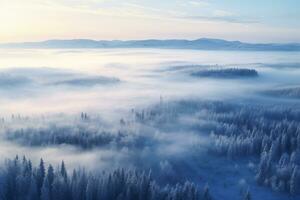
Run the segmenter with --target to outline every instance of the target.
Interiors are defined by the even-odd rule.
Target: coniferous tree
[[[50,197],[51,192],[50,188],[51,186],[49,182],[47,175],[46,178],[44,180],[43,187],[42,185],[41,192],[41,200],[51,200],[51,195]]]
[[[62,161],[61,166],[60,172],[65,181],[67,181],[67,176],[68,178],[67,172],[64,161]]]
[[[39,197],[41,194],[41,189],[44,181],[45,175],[46,171],[45,173],[45,168],[43,159],[40,159],[40,162],[38,170],[37,169],[36,179],[38,194]]]
[[[293,171],[292,176],[291,174],[290,185],[290,193],[293,195],[300,193],[300,176],[299,172],[300,173],[298,169],[298,166],[296,166]]]
[[[28,200],[39,200],[39,195],[38,191],[37,184],[36,180],[34,176],[31,176],[30,186],[27,197]]]

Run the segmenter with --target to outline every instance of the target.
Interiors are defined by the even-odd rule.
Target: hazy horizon
[[[67,0],[29,0],[25,1],[17,0],[2,0],[0,3],[0,22],[1,26],[0,43],[28,41],[37,41],[46,40],[52,38],[63,38],[67,39],[78,38],[85,38],[109,40],[130,40],[135,39],[158,38],[164,39],[171,38],[180,38],[193,39],[205,37],[208,38],[222,38],[226,40],[238,40],[252,42],[277,42],[281,43],[292,42],[300,42],[299,20],[297,20],[300,16],[298,10],[300,2],[293,0],[282,1],[278,0],[255,1],[245,1],[239,0],[234,2],[228,0],[224,1],[208,0],[168,0],[164,1],[152,0],[141,0],[143,1],[131,0],[124,1],[116,0],[77,0],[73,1]]]
[[[271,42],[263,41],[257,42],[253,41],[239,40],[232,39],[218,38],[207,37],[185,38],[154,38],[148,37],[150,38],[138,39],[133,39],[135,38],[129,39],[115,39],[87,38],[47,38],[43,40],[36,40],[18,41],[14,41],[0,42],[0,44],[20,43],[36,43],[50,41],[62,41],[81,40],[101,41],[138,41],[157,40],[162,40],[160,41],[169,40],[180,40],[193,41],[205,39],[210,40],[222,40],[230,42],[237,42],[253,44],[300,44],[300,41],[292,41],[288,42],[284,41],[275,41]]]

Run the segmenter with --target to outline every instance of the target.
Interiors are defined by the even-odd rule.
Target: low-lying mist
[[[234,52],[183,50],[131,49],[118,49],[92,50],[10,50],[0,52],[0,154],[2,158],[12,158],[16,155],[24,155],[37,165],[42,157],[47,164],[57,165],[64,160],[70,173],[74,168],[83,167],[92,172],[107,171],[114,173],[121,168],[128,170],[150,171],[157,184],[161,185],[181,183],[180,187],[187,181],[195,183],[197,188],[210,187],[210,194],[217,199],[239,199],[253,190],[260,192],[250,193],[254,198],[284,199],[298,194],[299,169],[299,137],[300,105],[297,100],[300,70],[297,66],[300,61],[299,53],[269,52]],[[281,192],[280,196],[271,191]]]

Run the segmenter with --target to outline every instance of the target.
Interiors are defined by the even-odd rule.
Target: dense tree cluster
[[[260,155],[260,162],[257,171],[256,179],[258,183],[269,186],[276,191],[289,192],[292,194],[296,194],[300,193],[300,173],[299,169],[300,163],[300,123],[299,110],[284,109],[286,110],[276,108],[270,109],[265,109],[262,107],[251,107],[243,106],[238,111],[234,111],[230,113],[218,114],[212,114],[209,118],[219,123],[215,128],[212,135],[214,144],[211,149],[215,152],[225,155],[231,158],[248,155]]]
[[[181,101],[165,105],[158,105],[148,110],[144,110],[136,113],[136,118],[143,123],[179,123],[175,121],[181,116],[185,114],[193,115],[197,120],[205,120],[206,123],[199,125],[197,128],[200,132],[204,130],[211,134],[212,144],[209,149],[210,152],[229,157],[232,159],[248,156],[255,156],[260,157],[260,162],[257,169],[256,179],[258,183],[269,186],[274,190],[288,192],[292,194],[300,194],[300,110],[296,107],[292,108],[283,106],[251,105],[252,104],[233,104],[222,102],[193,102]]]
[[[156,183],[151,177],[151,173],[140,172],[132,170],[127,170],[121,169],[115,170],[109,173],[104,172],[99,174],[92,173],[82,169],[73,170],[71,175],[68,174],[64,162],[55,169],[50,164],[47,168],[44,162],[41,158],[40,163],[37,167],[33,167],[31,161],[25,158],[21,159],[17,157],[12,160],[7,160],[0,172],[0,194],[1,199],[8,200],[28,199],[29,200],[95,200],[99,199],[114,200],[163,200],[207,200],[211,199],[208,188],[205,188],[203,192],[199,192],[197,188],[193,183],[187,182],[181,184],[161,186]]]
[[[227,68],[225,69],[205,69],[191,73],[192,76],[199,77],[225,78],[235,78],[252,77],[256,77],[258,76],[258,72],[254,69],[238,68]]]
[[[150,138],[145,138],[146,136],[141,134],[137,134],[130,132],[130,130],[124,128],[119,130],[105,130],[98,128],[96,129],[92,126],[83,126],[80,124],[75,123],[70,125],[63,125],[55,126],[51,125],[39,128],[26,127],[20,128],[14,128],[5,130],[4,138],[8,140],[17,142],[22,145],[33,146],[59,145],[63,144],[72,145],[85,149],[90,149],[96,147],[106,147],[110,145],[114,145],[116,147],[124,147],[128,146],[138,148],[146,142],[151,142]],[[84,120],[87,120],[87,116],[83,114]]]

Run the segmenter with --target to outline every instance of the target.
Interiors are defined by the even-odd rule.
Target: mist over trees
[[[213,84],[223,85],[215,90],[229,93],[223,100],[208,95],[200,98],[203,87],[196,86],[193,97],[187,93],[178,98],[160,96],[160,101],[155,103],[147,101],[136,107],[131,103],[125,103],[122,112],[102,119],[105,114],[95,109],[97,104],[92,104],[92,109],[76,110],[76,114],[30,114],[4,114],[0,118],[0,135],[2,144],[20,149],[34,162],[41,157],[55,162],[63,157],[67,162],[59,165],[46,163],[42,160],[35,167],[28,158],[7,160],[0,169],[0,199],[34,199],[38,200],[71,199],[164,199],[169,200],[182,199],[222,199],[223,194],[233,199],[253,199],[264,196],[281,194],[284,198],[299,198],[300,191],[300,107],[294,98],[298,98],[299,87],[269,88],[264,91],[252,90],[249,99],[231,93],[225,89],[241,89],[234,84],[242,83],[247,85],[243,88],[247,94],[248,88],[256,87],[255,82],[264,82],[265,71],[254,64],[245,68],[225,68],[229,65],[191,65],[178,65],[164,69],[158,69],[145,75],[148,85],[153,80],[148,78],[163,73],[166,79],[158,84],[164,84],[168,81],[186,81],[189,77],[192,84],[206,84],[205,80],[209,80]],[[101,98],[102,94],[107,97],[119,91],[112,88],[111,93],[105,93],[106,82],[120,80],[103,76],[94,76],[88,73],[83,75],[74,71],[59,71],[52,69],[16,69],[0,75],[3,86],[8,85],[16,89],[37,86],[38,90],[59,88],[63,93],[72,88],[81,93],[86,92],[87,96],[80,100],[85,101],[90,98],[89,93],[96,94],[91,86],[98,85],[103,87],[96,97]],[[280,98],[284,103],[271,99],[275,96],[292,98]],[[257,188],[261,188],[264,194],[255,194]],[[74,94],[63,94],[67,100]],[[86,168],[75,168],[82,163]],[[119,87],[124,87],[123,81],[119,81]],[[172,88],[173,92],[183,88]],[[123,95],[120,99],[128,100]],[[52,158],[62,153],[59,158]],[[173,83],[166,86],[173,87]],[[154,86],[151,90],[158,90]],[[43,150],[43,154],[36,153]]]
[[[51,126],[38,129],[28,128],[13,130],[8,130],[5,135],[5,139],[12,141],[15,141],[20,144],[28,146],[40,146],[59,145],[64,144],[71,145],[85,149],[91,149],[97,147],[106,147],[112,144],[123,147],[126,146],[137,147],[143,144],[143,140],[147,140],[146,136],[140,135],[135,135],[134,133],[130,133],[126,130],[111,131],[105,130],[96,130],[91,128],[87,126],[65,125],[67,126],[56,127],[58,126]],[[128,140],[129,136],[132,140]]]
[[[300,97],[300,87],[298,86],[296,87],[288,87],[284,88],[270,89],[262,92],[262,94],[270,96],[279,97],[294,98],[299,99]]]
[[[81,148],[83,150],[90,150],[94,148],[106,148],[112,146],[119,148],[129,147],[133,149],[136,148],[138,149],[156,142],[154,137],[148,136],[147,131],[139,132],[138,128],[139,124],[130,120],[125,122],[125,120],[121,119],[112,126],[108,125],[96,116],[91,116],[83,112],[78,116],[74,116],[70,117],[69,121],[65,118],[61,118],[52,120],[53,117],[40,117],[43,119],[35,119],[25,116],[25,117],[18,115],[12,115],[9,120],[2,118],[0,122],[2,126],[3,134],[0,135],[6,140],[15,142],[21,145],[34,147],[43,146],[69,145]]]
[[[300,161],[300,109],[296,106],[293,108],[288,106],[276,105],[271,105],[237,104],[222,102],[217,102],[180,101],[171,103],[165,106],[158,105],[148,110],[143,110],[136,113],[137,119],[143,123],[151,123],[160,124],[175,123],[180,116],[186,114],[193,115],[200,124],[193,127],[195,130],[209,134],[211,138],[211,144],[208,150],[211,153],[237,160],[245,156],[252,157],[252,156],[261,158],[254,175],[258,184],[270,187],[275,191],[286,192],[295,195],[300,193],[300,173],[299,169]],[[205,119],[206,123],[202,123]]]
[[[300,189],[300,108],[296,106],[292,107],[279,105],[253,104],[212,101],[196,101],[186,100],[165,102],[162,98],[160,103],[143,109],[132,109],[128,117],[119,120],[119,129],[101,131],[101,129],[94,129],[92,124],[100,122],[93,120],[92,116],[81,112],[80,119],[77,124],[62,126],[45,126],[39,129],[28,128],[14,129],[7,129],[4,135],[5,140],[14,141],[22,145],[37,146],[67,144],[77,146],[84,149],[99,148],[109,148],[114,145],[121,149],[125,147],[132,151],[149,149],[165,142],[157,139],[153,133],[145,131],[147,127],[151,127],[151,131],[162,130],[172,137],[174,130],[170,128],[172,124],[185,131],[191,130],[200,136],[205,134],[209,139],[207,153],[228,158],[232,160],[238,160],[242,158],[255,158],[260,161],[255,164],[253,176],[258,185],[267,186],[275,191],[288,193],[292,195],[299,195]],[[166,190],[165,196],[175,188],[165,189],[159,189],[159,196]],[[42,191],[42,183],[37,178],[36,183]],[[133,134],[131,127],[142,127]],[[156,177],[163,176],[165,172],[156,172]],[[151,156],[154,161],[158,158],[154,151]],[[193,149],[192,155],[197,156],[197,148]],[[49,193],[44,187],[44,192]],[[244,197],[250,198],[250,194]],[[176,163],[177,167],[182,164]],[[130,136],[130,140],[125,139]]]
[[[6,49],[0,52],[0,158],[0,199],[11,200],[52,200],[56,199],[113,200],[160,199],[171,200],[182,199],[219,200],[217,199],[244,200],[256,199],[277,200],[299,199],[300,195],[300,134],[299,71],[300,53],[254,51],[238,42],[203,39],[198,41],[157,41],[153,40],[137,41],[89,41],[85,40],[53,41],[24,45],[29,47],[33,45],[35,49]],[[231,50],[237,49],[246,51],[199,51],[189,47],[199,44],[206,46],[207,41],[211,47],[226,45]],[[260,50],[273,48],[283,51],[287,45],[272,44],[268,45],[255,44]],[[157,49],[148,47],[170,47],[171,42],[173,47],[185,46],[185,49]],[[89,47],[102,46],[101,49],[67,48],[85,46],[87,42]],[[37,49],[41,45],[52,49]],[[123,48],[102,48],[103,47],[119,47],[121,42]],[[65,46],[55,50],[55,46]],[[130,46],[143,48],[124,48]],[[19,155],[26,157],[13,157]]]

